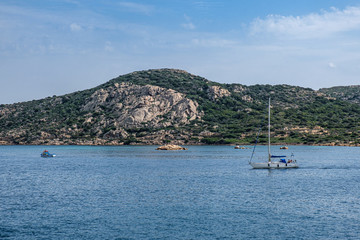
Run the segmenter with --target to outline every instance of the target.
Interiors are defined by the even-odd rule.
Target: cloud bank
[[[320,13],[314,13],[302,16],[290,16],[270,15],[264,19],[257,18],[251,25],[251,33],[253,34],[270,33],[274,35],[304,39],[315,38],[321,38],[330,37],[337,34],[356,30],[360,30],[360,7],[348,7],[343,10],[332,8],[331,11],[323,11]]]

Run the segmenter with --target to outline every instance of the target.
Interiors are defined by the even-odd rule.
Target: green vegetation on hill
[[[62,144],[94,144],[97,139],[103,140],[100,144],[157,144],[158,142],[144,142],[144,138],[153,134],[158,133],[163,135],[162,142],[180,141],[186,144],[249,144],[254,142],[255,136],[260,126],[266,129],[268,97],[271,97],[272,107],[272,128],[273,142],[281,144],[333,144],[360,145],[360,105],[358,100],[360,96],[360,87],[348,87],[324,89],[317,91],[310,89],[286,85],[259,85],[247,86],[239,84],[220,84],[180,70],[166,69],[160,69],[135,72],[117,77],[95,88],[61,96],[56,96],[34,101],[0,106],[0,141],[8,143],[35,144],[37,139],[46,139],[40,143],[53,143],[54,138]],[[131,127],[119,126],[117,121],[118,117],[112,108],[105,104],[98,107],[96,111],[85,111],[84,107],[94,92],[102,89],[107,90],[116,84],[127,83],[140,86],[151,85],[173,90],[183,94],[188,98],[198,103],[198,111],[203,113],[201,119],[195,119],[186,124],[178,124],[174,122],[170,125],[161,128],[144,123],[142,127]],[[261,144],[266,142],[265,132],[259,137]],[[167,116],[163,115],[163,121],[167,121]],[[105,101],[111,101],[110,96]]]
[[[321,92],[331,97],[341,100],[357,104],[360,104],[360,85],[355,85],[351,86],[343,86],[328,88],[323,88],[318,91]]]
[[[262,85],[246,86],[238,84],[221,84],[209,81],[201,77],[192,75],[182,71],[177,71],[176,74],[170,69],[137,72],[119,77],[109,82],[129,82],[141,85],[148,84],[173,89],[186,95],[200,104],[200,109],[205,113],[201,123],[195,122],[186,127],[198,133],[205,130],[217,133],[213,136],[202,139],[202,142],[210,144],[249,143],[254,142],[254,135],[266,115],[268,98],[272,98],[272,130],[275,136],[274,141],[279,143],[316,144],[336,143],[355,144],[360,144],[359,133],[360,105],[331,99],[326,95],[318,94],[315,90],[287,85]],[[230,96],[223,97],[215,101],[210,98],[208,92],[210,86],[219,86],[231,92]],[[357,96],[360,96],[360,92],[357,88]],[[265,143],[265,135],[262,139]]]

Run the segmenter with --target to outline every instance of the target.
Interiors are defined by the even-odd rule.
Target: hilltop
[[[307,88],[285,85],[259,85],[247,86],[239,84],[221,84],[177,69],[156,69],[135,72],[117,77],[97,87],[60,96],[49,97],[44,99],[12,104],[0,105],[0,144],[55,144],[111,145],[132,144],[249,144],[254,142],[255,136],[260,126],[265,125],[268,97],[272,98],[272,128],[273,142],[281,144],[360,145],[360,87],[356,86],[328,88],[317,91]],[[259,139],[265,144],[266,137],[264,133]]]
[[[353,85],[351,86],[341,86],[329,88],[325,88],[319,89],[319,92],[321,92],[327,95],[336,99],[342,100],[357,104],[360,104],[360,85]]]

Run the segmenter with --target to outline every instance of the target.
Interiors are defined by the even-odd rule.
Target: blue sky
[[[360,84],[360,1],[348,0],[202,0],[149,0],[145,1],[79,0],[1,0],[0,8],[0,103],[11,103],[43,98],[49,96],[60,95],[97,86],[113,78],[133,71],[162,68],[171,68],[182,69],[213,81],[224,83],[238,83],[247,85],[262,84],[287,84],[317,89],[325,87]]]

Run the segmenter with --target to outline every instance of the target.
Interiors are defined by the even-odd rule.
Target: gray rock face
[[[116,118],[116,124],[125,128],[141,127],[145,125],[157,128],[179,124],[187,124],[192,120],[201,118],[201,114],[197,109],[198,103],[186,98],[184,94],[179,93],[173,90],[150,85],[143,86],[135,85],[128,83],[116,83],[112,86],[105,89],[100,89],[94,92],[83,108],[84,111],[97,112],[105,108],[110,109]]]
[[[56,145],[69,144],[92,145],[117,145],[135,141],[140,144],[162,144],[170,140],[175,143],[183,144],[186,139],[190,139],[191,132],[176,130],[196,119],[201,120],[203,112],[198,111],[198,103],[188,98],[183,94],[173,90],[151,85],[144,86],[121,82],[97,90],[91,95],[83,100],[84,104],[80,106],[81,115],[62,118],[62,114],[66,115],[59,107],[67,97],[55,98],[36,106],[32,111],[26,111],[26,104],[20,104],[0,107],[1,116],[9,126],[13,124],[12,118],[16,117],[20,113],[26,116],[21,118],[35,119],[37,113],[42,116],[34,122],[27,121],[30,125],[25,125],[0,133],[0,144],[47,144]],[[50,108],[58,108],[54,112],[60,121],[49,120],[47,113]],[[36,126],[44,126],[46,123],[46,128]]]
[[[232,94],[226,89],[222,88],[218,86],[212,86],[208,89],[208,94],[209,96],[212,100],[216,100],[223,97],[229,96]]]

